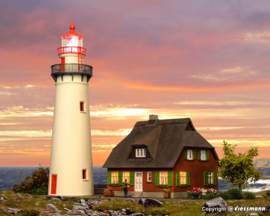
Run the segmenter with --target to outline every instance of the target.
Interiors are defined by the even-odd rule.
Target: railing
[[[67,63],[65,64],[56,64],[51,66],[51,72],[52,74],[59,73],[86,73],[92,76],[92,66],[83,64],[71,63]]]
[[[92,76],[92,66],[83,64],[72,63],[68,63],[66,64],[56,64],[51,66],[51,75],[56,82],[57,80],[57,76],[60,75],[61,75],[63,81],[63,75],[72,75],[72,82],[73,80],[73,75],[81,75],[83,81],[83,76],[87,75],[87,83]]]
[[[87,51],[85,48],[77,46],[66,46],[64,47],[59,47],[58,50],[58,55],[70,53],[79,54],[86,55],[86,51]]]

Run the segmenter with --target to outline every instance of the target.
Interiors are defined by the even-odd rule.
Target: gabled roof
[[[189,118],[185,118],[181,119],[153,120],[137,122],[130,134],[126,137],[114,148],[102,168],[173,168],[175,165],[184,147],[204,148],[209,149],[213,152],[216,160],[220,160],[217,155],[213,146],[209,143],[197,132]],[[133,147],[139,146],[140,145],[146,145],[149,152],[152,158],[140,159],[129,158],[129,155]]]

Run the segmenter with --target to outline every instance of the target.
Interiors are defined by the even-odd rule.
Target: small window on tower
[[[85,112],[85,106],[84,102],[80,102],[80,110],[81,112]]]
[[[85,181],[87,178],[86,169],[85,169],[83,170],[82,171],[82,176]]]

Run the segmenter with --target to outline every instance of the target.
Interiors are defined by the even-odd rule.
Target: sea
[[[41,166],[0,166],[0,191],[9,190],[13,189],[12,188],[15,183],[20,184],[26,177],[27,176],[31,176],[32,172],[33,172]],[[103,168],[101,167],[103,166],[93,166],[94,185],[106,185],[107,181],[107,169]],[[261,180],[261,179],[254,183],[250,181],[250,186],[248,186],[242,191],[258,192],[259,190],[260,192],[263,187],[270,187],[270,179],[266,180]],[[225,181],[220,177],[218,177],[218,186],[219,186],[218,190],[222,192],[230,188],[236,188],[237,186],[228,185],[230,184],[225,185]],[[265,177],[266,176],[270,176],[270,168],[258,168],[258,171],[266,171]],[[42,166],[43,168],[47,168],[49,166]]]

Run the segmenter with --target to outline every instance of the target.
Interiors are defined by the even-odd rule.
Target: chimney
[[[151,114],[153,115],[149,115],[149,120],[158,120],[158,115],[157,115]]]

